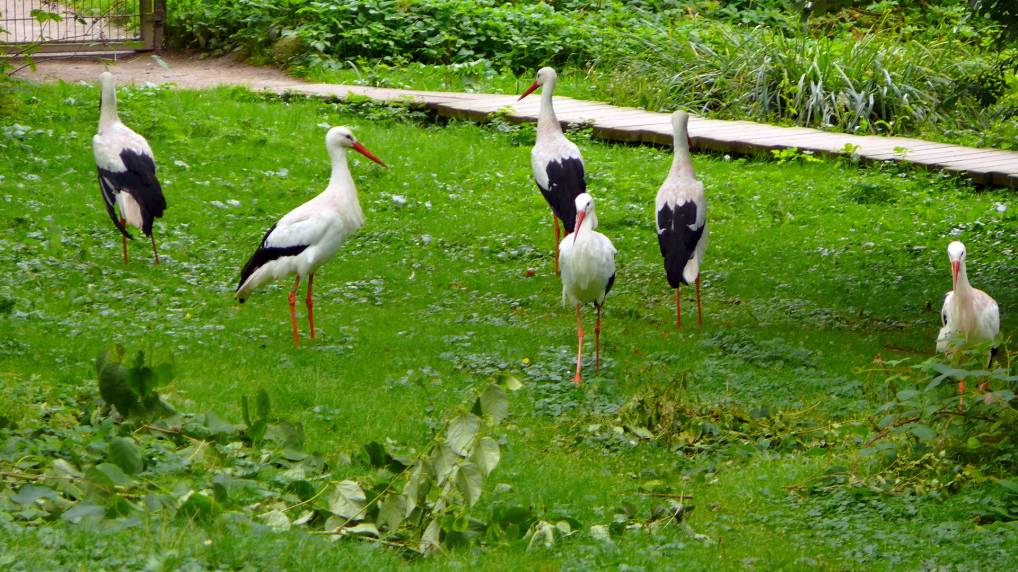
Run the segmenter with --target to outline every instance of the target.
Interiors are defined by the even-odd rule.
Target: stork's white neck
[[[346,148],[330,148],[329,153],[332,166],[328,190],[342,194],[345,193],[352,193],[356,196],[356,191],[348,164]]]
[[[960,298],[967,298],[973,290],[967,278],[966,264],[964,260],[960,260],[959,269],[957,281],[954,290],[955,295]]]
[[[101,133],[119,120],[117,110],[117,102],[115,85],[111,84],[107,84],[102,87],[101,96],[99,130]]]
[[[551,79],[542,86],[541,98],[541,102],[537,128],[538,136],[545,134],[562,134],[561,126],[555,114],[552,103],[555,84],[555,80]]]
[[[670,176],[685,177],[691,178],[695,177],[688,144],[688,132],[687,125],[688,117],[684,117],[677,121],[673,131],[673,145],[674,151],[673,160],[670,171]]]

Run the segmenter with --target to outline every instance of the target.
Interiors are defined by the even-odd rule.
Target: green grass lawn
[[[176,377],[163,396],[178,409],[240,419],[240,397],[267,389],[276,415],[303,424],[309,448],[332,463],[372,440],[423,446],[438,420],[496,372],[511,371],[525,383],[512,397],[499,464],[474,512],[481,515],[497,500],[577,519],[584,528],[550,548],[527,551],[524,540],[462,549],[416,561],[416,568],[513,569],[1015,569],[1018,565],[1016,522],[976,525],[971,512],[993,484],[966,487],[954,495],[794,494],[794,487],[853,457],[854,447],[839,442],[802,452],[755,447],[706,449],[695,456],[593,427],[614,425],[617,409],[648,386],[685,385],[688,402],[727,411],[771,408],[827,425],[865,420],[894,392],[862,371],[875,357],[924,359],[933,352],[942,295],[952,286],[945,245],[955,238],[967,243],[970,280],[999,301],[1005,335],[1016,328],[1018,205],[1012,192],[979,189],[932,172],[858,167],[846,162],[791,162],[699,155],[693,161],[708,193],[711,233],[704,271],[704,329],[674,330],[674,292],[667,287],[653,229],[653,199],[671,161],[671,150],[600,143],[578,134],[602,230],[618,247],[618,277],[606,304],[603,335],[604,369],[575,390],[570,381],[576,338],[573,310],[561,305],[561,285],[552,271],[550,213],[531,179],[527,136],[464,123],[434,124],[317,101],[266,100],[243,91],[120,90],[121,117],[152,144],[169,207],[155,228],[163,263],[155,267],[145,240],[131,242],[129,266],[120,261],[120,240],[102,207],[90,147],[97,120],[97,91],[82,85],[22,86],[18,111],[0,119],[0,374],[0,414],[31,428],[62,394],[94,390],[94,355],[115,342],[174,361]],[[0,509],[0,568],[141,569],[274,569],[401,568],[400,556],[373,543],[329,542],[297,530],[280,533],[223,519],[196,526],[156,517],[92,527],[60,523],[28,523]],[[325,187],[330,169],[322,140],[328,125],[347,125],[390,169],[350,156],[367,223],[315,277],[317,339],[292,348],[284,281],[259,291],[242,307],[231,298],[240,269],[269,224]],[[646,512],[653,499],[639,493],[647,480],[660,480],[694,498],[688,526],[628,532],[605,543],[587,532],[591,525],[608,524],[624,502]],[[693,324],[691,289],[683,292],[688,323]],[[0,479],[0,495],[18,482]]]

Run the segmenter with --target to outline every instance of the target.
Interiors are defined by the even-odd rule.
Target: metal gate
[[[96,52],[158,49],[162,43],[162,28],[166,0],[0,0],[0,49],[12,54],[28,50],[53,53]]]

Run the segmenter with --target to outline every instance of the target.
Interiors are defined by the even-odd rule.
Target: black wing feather
[[[696,226],[697,214],[697,205],[690,200],[673,209],[666,204],[657,212],[657,220],[659,245],[664,259],[668,281],[671,287],[675,288],[686,282],[683,276],[684,267],[694,254],[696,247],[702,236],[704,229],[704,225]]]
[[[549,162],[546,171],[549,183],[549,189],[538,187],[557,217],[562,221],[567,233],[573,232],[576,218],[575,201],[576,196],[586,192],[585,174],[582,159],[575,157]]]
[[[267,239],[276,228],[276,224],[273,224],[264,235],[259,247],[250,258],[242,269],[239,282],[235,290],[239,290],[246,280],[259,268],[267,263],[282,257],[289,256],[296,256],[305,250],[310,245],[297,245],[282,247],[266,246]],[[242,304],[244,299],[239,299]]]
[[[151,236],[154,218],[162,217],[167,204],[155,172],[156,168],[152,156],[125,149],[118,154],[127,170],[120,172],[99,169],[101,181],[108,181],[112,186],[112,190],[103,185],[103,193],[109,211],[115,203],[115,192],[128,192],[139,205],[143,221],[142,230],[146,236]],[[115,220],[119,229],[121,225]]]
[[[105,206],[108,213],[115,226],[125,238],[132,239],[134,238],[122,223],[115,210],[116,198],[116,191],[108,181],[104,177],[103,170],[98,168],[98,177],[100,188],[104,201]]]

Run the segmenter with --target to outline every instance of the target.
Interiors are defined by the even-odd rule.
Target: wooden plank
[[[603,118],[605,121],[618,122],[626,122],[636,120],[650,119],[657,120],[663,119],[670,122],[670,118],[666,115],[660,114],[655,114],[650,112],[637,110],[635,111],[614,111],[611,113],[606,113]]]
[[[1003,157],[991,156],[979,156],[974,156],[945,160],[946,163],[961,163],[989,171],[995,171],[1012,172],[1018,170],[1015,168],[1016,164],[1015,160]]]
[[[986,171],[1015,169],[1018,164],[1018,157],[1012,158],[1002,156],[971,154],[961,155],[939,154],[941,155],[895,157],[883,160],[924,165],[935,168],[948,168],[962,165],[972,168]]]
[[[659,119],[653,120],[649,120],[630,121],[622,123],[617,123],[597,121],[596,124],[607,128],[626,129],[637,131],[649,129],[665,129],[671,132],[672,127],[670,121],[663,121]]]
[[[599,118],[608,116],[615,110],[609,105],[605,104],[593,105],[593,104],[585,107],[566,111],[562,111],[556,110],[556,116],[563,116],[572,114],[593,113],[597,113]]]
[[[933,147],[909,152],[902,154],[893,154],[902,157],[906,160],[932,160],[971,157],[998,158],[1011,161],[1018,160],[1018,153],[1010,153],[985,149],[981,149],[956,146],[948,147]]]

